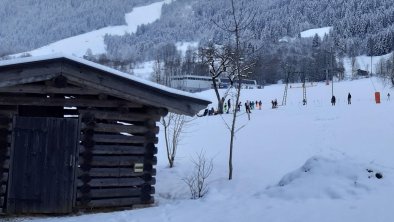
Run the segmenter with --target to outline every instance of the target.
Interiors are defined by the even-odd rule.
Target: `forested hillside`
[[[100,28],[112,25],[118,25],[125,24],[125,13],[130,12],[135,5],[147,4],[158,0],[83,0],[0,0],[0,55],[10,54],[18,52],[28,51],[48,44],[55,41],[94,30]]]
[[[252,15],[253,21],[244,32],[244,46],[254,52],[254,56],[257,61],[253,77],[260,82],[273,83],[282,78],[289,69],[307,74],[309,79],[318,81],[324,79],[328,69],[340,73],[343,69],[342,60],[344,56],[352,57],[363,54],[372,55],[383,55],[392,51],[394,43],[394,1],[390,0],[238,0],[236,6],[245,17]],[[200,75],[204,69],[190,50],[182,59],[174,44],[178,42],[199,42],[202,46],[210,42],[225,45],[229,40],[229,35],[215,24],[222,25],[228,21],[230,5],[228,0],[177,0],[163,6],[161,19],[147,25],[140,25],[136,33],[122,36],[106,36],[107,54],[101,55],[102,61],[116,61],[122,64],[160,59],[165,62],[166,70],[170,70],[172,75],[191,73]],[[30,50],[60,39],[106,26],[124,23],[124,14],[138,4],[147,4],[156,0],[116,0],[112,1],[98,0],[81,1],[77,0],[56,1],[50,0],[2,0],[0,4],[0,55]],[[323,38],[300,38],[299,33],[307,29],[332,26],[332,32]],[[279,41],[287,36],[290,41]],[[300,76],[293,76],[295,82]]]
[[[394,2],[389,0],[272,0],[249,0],[240,5],[246,13],[256,14],[254,21],[249,30],[253,36],[251,43],[255,46],[278,43],[279,39],[285,36],[297,36],[299,32],[307,29],[328,26],[334,26],[331,35],[337,50],[349,55],[370,54],[379,55],[389,53],[392,49],[394,26]],[[154,49],[157,44],[181,41],[200,41],[213,40],[217,42],[224,42],[224,35],[213,24],[212,20],[219,22],[225,17],[227,11],[230,7],[226,0],[211,1],[207,0],[179,0],[163,8],[162,19],[151,25],[140,27],[136,34],[119,37],[108,36],[107,41],[110,55],[119,49],[128,50],[133,54],[142,52],[144,56],[151,57],[152,52],[146,49]]]

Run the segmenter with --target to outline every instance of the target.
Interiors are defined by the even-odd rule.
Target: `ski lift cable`
[[[377,91],[373,81],[371,76],[370,80],[375,91],[376,92]]]

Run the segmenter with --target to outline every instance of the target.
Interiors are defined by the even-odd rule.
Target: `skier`
[[[348,104],[351,104],[351,95],[349,91],[348,95],[347,100],[348,98]]]
[[[390,101],[390,93],[388,93],[387,96],[387,101]]]
[[[251,114],[250,106],[251,102],[247,101],[246,100],[245,105],[246,112],[248,116],[248,120],[250,120],[250,112]]]
[[[307,103],[306,99],[304,97],[303,102],[304,107]]]
[[[227,108],[227,112],[228,114],[231,107],[231,102],[229,98],[227,102],[228,110]]]
[[[335,96],[333,95],[331,99],[332,106],[335,106],[336,100]]]
[[[262,103],[260,99],[259,104],[259,109],[260,111],[262,107]]]

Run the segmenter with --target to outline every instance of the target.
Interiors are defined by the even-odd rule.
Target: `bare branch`
[[[182,179],[188,186],[191,194],[191,198],[194,199],[202,198],[203,196],[207,194],[208,190],[208,185],[207,180],[208,178],[211,174],[213,170],[213,160],[211,159],[208,160],[205,156],[204,151],[199,151],[201,152],[197,154],[197,159],[191,159],[192,164],[193,162],[194,170],[191,175],[186,177]]]

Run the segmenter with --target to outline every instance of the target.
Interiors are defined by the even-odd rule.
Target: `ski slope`
[[[373,78],[352,81],[334,82],[334,92],[337,98],[337,106],[330,106],[331,86],[320,83],[307,89],[308,106],[302,106],[302,88],[298,88],[301,84],[293,84],[288,93],[287,106],[271,109],[270,101],[276,98],[281,103],[284,85],[267,86],[263,89],[242,90],[241,100],[262,100],[263,110],[252,110],[250,122],[244,112],[244,106],[237,121],[239,130],[236,136],[234,152],[234,176],[232,181],[227,180],[229,133],[225,123],[230,123],[231,115],[215,116],[196,118],[183,135],[181,143],[176,157],[175,168],[168,169],[162,129],[159,136],[156,192],[155,196],[156,204],[149,208],[107,213],[79,215],[67,217],[25,218],[18,218],[18,221],[41,222],[153,222],[161,221],[172,222],[198,222],[202,221],[225,222],[255,221],[286,222],[300,221],[307,222],[369,222],[373,221],[391,222],[394,217],[392,209],[394,201],[394,153],[393,144],[394,120],[392,116],[394,101],[387,101],[387,93],[394,95],[394,91],[381,84],[380,80]],[[213,159],[214,170],[208,181],[210,191],[204,198],[197,200],[190,200],[188,188],[182,180],[193,171],[191,159],[203,149],[206,156]],[[375,104],[374,98],[375,87],[382,95],[382,104]],[[210,90],[198,94],[215,100],[214,92]],[[352,105],[347,105],[347,95],[350,91],[352,95]],[[376,173],[383,174],[383,179],[377,179]]]
[[[89,48],[93,54],[100,54],[106,52],[104,41],[104,35],[123,35],[127,33],[132,33],[136,32],[138,26],[144,24],[148,24],[153,22],[160,18],[162,5],[170,3],[173,0],[165,0],[163,1],[144,6],[134,8],[133,11],[125,15],[125,20],[127,25],[107,27],[83,34],[64,39],[50,44],[46,46],[27,52],[33,56],[38,56],[59,53],[63,53],[82,57]],[[13,55],[17,57],[24,53]]]

